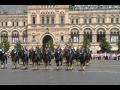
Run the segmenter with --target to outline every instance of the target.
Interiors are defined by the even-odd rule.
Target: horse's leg
[[[19,63],[19,59],[21,58],[18,58],[18,65]]]
[[[71,60],[71,70],[73,70],[73,60]]]
[[[69,68],[69,61],[67,59],[66,65],[67,69],[66,70],[70,69]]]
[[[58,69],[59,64],[57,63],[59,63],[57,59],[56,61],[57,71]]]
[[[36,62],[36,69],[38,69],[38,59]]]
[[[47,70],[47,61],[45,59],[45,70]]]

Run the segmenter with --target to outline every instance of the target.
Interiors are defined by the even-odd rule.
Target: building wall
[[[27,43],[21,43],[24,45],[29,47],[27,48],[36,47],[37,45],[42,46],[43,42],[42,42],[44,37],[47,35],[50,35],[53,39],[53,43],[55,46],[60,45],[64,48],[66,41],[67,43],[70,37],[71,31],[75,29],[79,31],[79,42],[77,43],[73,43],[74,47],[82,46],[84,31],[88,29],[92,31],[92,37],[91,50],[95,53],[98,51],[96,50],[100,50],[99,44],[97,41],[97,31],[100,30],[100,29],[105,31],[107,40],[108,41],[111,43],[113,50],[117,49],[116,43],[112,43],[110,41],[110,36],[111,30],[113,30],[117,29],[119,33],[120,31],[120,18],[119,9],[115,10],[111,9],[112,10],[88,10],[84,11],[80,10],[81,11],[75,11],[69,10],[69,5],[29,5],[27,8],[27,14],[25,15],[0,15],[0,32],[4,31],[3,30],[7,31],[9,36],[9,40],[12,46],[15,45],[12,43],[11,36],[11,35],[14,30],[18,31],[21,37],[20,36],[20,41],[23,42],[22,36],[23,32],[23,31],[27,30],[28,38]],[[46,24],[42,24],[42,16],[46,16],[44,17],[50,16],[49,22],[50,20],[51,22],[51,16],[54,16],[54,24]],[[19,22],[19,25],[17,26],[12,26],[12,21]],[[8,24],[6,27],[5,25],[1,26],[1,22],[6,22],[7,20]],[[61,24],[61,20],[60,17],[63,16],[64,16],[64,24]],[[32,17],[34,17],[35,16],[36,21],[34,25],[32,22]],[[111,22],[111,18],[115,18],[115,22]],[[61,36],[65,37],[64,38],[64,41],[61,41]],[[26,25],[24,27],[23,22],[24,20],[26,23]],[[35,41],[33,41],[33,36],[35,37]],[[103,19],[101,18],[104,18],[104,24],[102,21]],[[116,18],[118,18],[118,22],[116,22]],[[76,23],[76,19],[78,19],[78,23]],[[98,19],[100,19],[100,23],[99,24]],[[45,19],[45,23],[46,23],[47,19]],[[87,22],[85,24],[85,18]],[[88,21],[91,19],[91,22]],[[73,20],[74,22],[71,21]]]

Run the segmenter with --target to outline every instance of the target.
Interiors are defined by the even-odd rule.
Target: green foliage
[[[15,49],[20,50],[22,49],[22,46],[20,41],[18,41],[14,47]]]
[[[83,45],[84,47],[88,47],[88,49],[91,45],[90,39],[85,36],[84,38]]]
[[[48,46],[47,47],[51,48],[52,51],[54,51],[54,48],[53,41],[51,40],[48,41]]]
[[[10,44],[6,38],[3,38],[3,40],[0,44],[0,48],[3,48],[5,53],[6,52],[9,50],[10,46]]]
[[[119,35],[117,44],[118,48],[118,53],[120,53],[120,35]]]
[[[101,51],[104,52],[110,52],[111,51],[111,47],[110,43],[106,41],[106,38],[103,38],[101,41],[99,46],[101,47]]]
[[[0,45],[0,49],[4,48],[3,47],[1,42]]]

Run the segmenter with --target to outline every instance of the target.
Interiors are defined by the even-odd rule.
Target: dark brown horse
[[[12,65],[12,68],[15,69],[16,69],[17,58],[16,51],[13,49],[11,52]]]
[[[66,62],[67,70],[72,70],[73,69],[72,65],[73,65],[74,54],[71,48],[66,48],[64,51],[64,55],[66,58]]]

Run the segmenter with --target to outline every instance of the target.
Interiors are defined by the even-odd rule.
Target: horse
[[[37,63],[39,66],[42,61],[43,56],[42,51],[43,50],[39,48],[35,51],[37,52],[36,55]]]
[[[0,59],[2,67],[0,68],[5,68],[5,64],[7,64],[7,55],[1,51],[0,52]]]
[[[11,68],[16,69],[16,64],[18,59],[17,58],[16,51],[13,49],[10,54],[11,54],[12,65],[13,67]]]
[[[81,70],[84,70],[85,68],[86,62],[88,62],[90,57],[90,56],[87,50],[89,50],[87,48],[84,48],[80,49],[79,59],[81,64]]]
[[[78,66],[79,58],[79,49],[77,49],[75,53],[75,59]]]
[[[57,71],[59,69],[59,65],[60,65],[59,62],[60,64],[60,61],[62,66],[62,53],[61,49],[57,48],[55,51],[55,54],[54,55],[57,68]]]
[[[46,71],[47,70],[49,63],[51,60],[51,56],[52,58],[51,52],[49,50],[45,48],[44,50],[43,48],[43,59],[45,67]]]
[[[74,56],[73,50],[70,48],[66,49],[65,52],[66,62],[67,70],[70,70],[70,67],[72,71],[73,68],[72,68]]]
[[[29,58],[29,54],[27,50],[28,49],[25,49],[21,50],[21,52],[22,56],[21,54],[22,58],[22,60],[24,68],[25,70],[27,67]]]
[[[92,56],[90,52],[88,51],[86,59],[86,65],[88,66],[89,63],[92,58]]]
[[[30,49],[29,52],[29,59],[31,63],[32,61],[32,51],[34,50]]]

